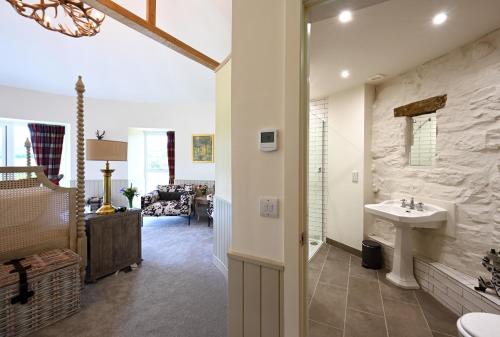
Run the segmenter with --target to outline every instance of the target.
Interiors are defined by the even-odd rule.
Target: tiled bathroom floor
[[[385,278],[386,271],[376,271],[362,268],[360,258],[330,245],[324,244],[309,263],[308,288],[309,318],[310,318],[309,337],[442,337],[457,336],[456,324],[457,316],[425,292],[418,290],[403,290],[388,283]]]

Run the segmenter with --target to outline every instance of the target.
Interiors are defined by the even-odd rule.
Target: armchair
[[[158,185],[157,189],[141,197],[141,208],[144,216],[188,216],[188,225],[190,225],[193,197],[184,187],[177,185]]]

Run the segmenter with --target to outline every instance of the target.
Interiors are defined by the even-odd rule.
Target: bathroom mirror
[[[408,129],[410,133],[410,141],[409,162],[410,166],[415,166],[419,167],[424,166],[432,166],[434,158],[436,154],[436,139],[437,133],[436,112],[409,118],[410,125]]]

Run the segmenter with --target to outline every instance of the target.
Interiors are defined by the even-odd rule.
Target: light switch
[[[260,215],[263,217],[278,218],[278,198],[272,197],[261,197],[260,200]]]
[[[359,179],[359,175],[358,171],[352,171],[352,182],[354,183],[358,183]]]

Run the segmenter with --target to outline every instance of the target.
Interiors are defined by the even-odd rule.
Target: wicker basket
[[[27,269],[28,283],[28,288],[35,293],[29,299],[27,304],[11,304],[11,299],[19,294],[19,274],[10,272],[15,268],[11,265],[0,264],[0,337],[25,336],[39,329],[71,315],[77,312],[80,307],[80,289],[79,256],[69,249],[56,249],[27,257],[20,263],[25,267],[31,264],[31,269]]]

